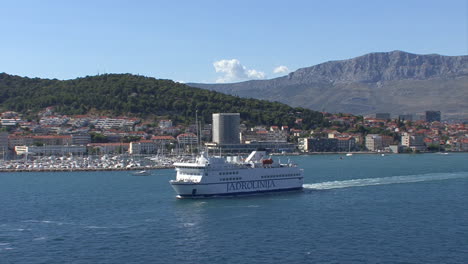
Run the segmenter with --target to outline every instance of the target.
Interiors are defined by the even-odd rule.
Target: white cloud
[[[282,65],[277,67],[273,70],[273,73],[277,74],[288,73],[289,71],[288,67]]]
[[[241,81],[251,79],[263,79],[266,77],[264,72],[259,71],[252,69],[248,69],[240,63],[240,61],[236,59],[232,59],[230,60],[220,60],[213,63],[214,68],[217,73],[223,73],[224,75],[216,80],[217,83],[221,83]]]

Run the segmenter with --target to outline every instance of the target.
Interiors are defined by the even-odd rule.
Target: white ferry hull
[[[248,158],[241,162],[236,158],[208,157],[204,152],[197,158],[195,162],[174,163],[177,172],[176,179],[169,182],[176,192],[178,198],[192,198],[218,196],[227,196],[284,191],[301,190],[303,185],[303,170],[299,168],[294,164],[288,163],[286,164],[274,163],[272,159],[265,159],[266,155],[265,151],[253,151]]]
[[[213,183],[191,183],[171,182],[172,186],[178,195],[177,198],[192,198],[218,196],[230,196],[250,194],[273,192],[286,191],[302,190],[303,186],[303,177],[296,177],[294,178],[271,179],[244,181]]]

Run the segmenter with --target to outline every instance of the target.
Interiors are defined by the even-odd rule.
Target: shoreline
[[[81,168],[77,167],[71,168],[10,168],[0,168],[0,173],[25,172],[72,172],[95,171],[127,171],[150,170],[175,169],[175,165],[159,165],[155,166],[149,165],[144,166],[126,167],[113,168],[111,167],[102,168],[104,167],[91,167]],[[302,153],[272,154],[272,156],[305,156],[328,155],[345,155],[349,153],[356,155],[379,155],[386,154],[384,155],[407,154],[413,155],[416,154],[446,154],[468,153],[466,152],[431,152],[409,153],[402,153],[380,152],[318,152]]]

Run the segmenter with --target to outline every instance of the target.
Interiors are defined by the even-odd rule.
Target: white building
[[[15,126],[22,120],[18,119],[6,119],[2,118],[1,121],[1,125],[4,126]]]
[[[287,142],[288,134],[288,132],[283,130],[259,130],[252,129],[250,130],[242,131],[241,134],[241,143],[256,142]]]
[[[42,155],[57,155],[78,154],[82,154],[86,153],[86,146],[63,145],[47,145],[43,146],[15,146],[15,151],[17,155],[27,154]]]
[[[91,138],[90,134],[86,133],[82,133],[84,134],[72,134],[71,136],[72,140],[72,144],[75,145],[86,145],[90,143],[91,143]]]
[[[156,153],[157,148],[157,144],[154,141],[150,140],[140,140],[142,141],[135,142],[131,142],[129,148],[129,153],[132,154],[149,154]]]
[[[365,140],[365,144],[366,148],[370,151],[378,151],[383,150],[388,147],[393,143],[393,138],[389,136],[380,135],[376,134],[370,134],[366,136]]]
[[[159,120],[158,124],[159,128],[168,128],[173,126],[172,120]]]
[[[136,124],[140,122],[140,120],[135,118],[112,118],[105,117],[94,120],[92,123],[94,123],[95,127],[101,129],[122,128],[131,128]]]
[[[426,147],[424,143],[424,137],[422,136],[416,135],[412,135],[408,133],[404,133],[401,137],[401,143],[403,146],[411,148],[414,151],[422,151],[426,150]]]
[[[177,138],[178,143],[182,145],[187,145],[191,144],[195,145],[198,144],[198,140],[196,135],[192,133],[185,133],[178,135]]]

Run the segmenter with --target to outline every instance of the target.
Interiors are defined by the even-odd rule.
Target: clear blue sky
[[[66,1],[45,1],[0,0],[0,71],[21,76],[66,79],[101,73],[129,73],[187,82],[235,81],[252,78],[274,78],[288,73],[285,67],[273,74],[275,67],[285,66],[291,71],[332,60],[346,59],[372,52],[399,50],[420,54],[468,55],[468,0],[426,1],[332,1],[265,1],[245,0],[228,1],[218,0],[176,1],[104,1],[94,0]]]

